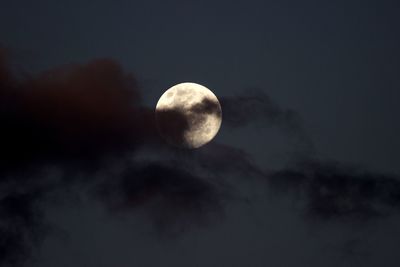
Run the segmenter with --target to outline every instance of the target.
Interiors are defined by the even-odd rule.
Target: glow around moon
[[[158,129],[162,137],[169,143],[180,147],[195,148],[202,146],[212,140],[218,132],[220,128],[222,120],[222,113],[220,104],[216,96],[207,88],[199,84],[186,82],[175,85],[166,91],[160,98],[156,107],[156,120]]]

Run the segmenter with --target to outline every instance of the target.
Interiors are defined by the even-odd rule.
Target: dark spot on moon
[[[178,89],[177,95],[179,96],[183,96],[189,94],[189,90],[183,89]]]
[[[214,101],[211,99],[204,97],[201,102],[196,104],[192,106],[190,110],[194,113],[203,114],[212,114],[218,117],[219,119],[222,115],[222,114],[219,103],[216,101]]]
[[[168,98],[173,96],[174,94],[175,93],[171,91],[167,93],[167,96]]]
[[[192,113],[189,117],[190,126],[194,129],[200,129],[202,127],[204,122],[206,121],[207,117],[202,114],[200,114]]]

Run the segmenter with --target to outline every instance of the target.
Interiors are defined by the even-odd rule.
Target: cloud
[[[157,127],[159,127],[160,131],[163,135],[163,138],[171,144],[179,146],[189,147],[191,145],[186,143],[185,133],[190,127],[190,122],[185,114],[185,112],[182,108],[181,110],[175,109],[163,109],[157,111],[156,115],[157,121]]]
[[[363,222],[400,212],[400,176],[380,173],[374,173],[338,162],[318,160],[312,141],[305,130],[301,117],[295,110],[285,109],[276,104],[268,95],[257,91],[251,91],[231,97],[225,97],[221,99],[224,117],[224,125],[233,128],[242,127],[252,123],[262,127],[274,126],[298,140],[299,149],[303,152],[294,156],[293,162],[282,169],[277,171],[263,171],[266,169],[252,163],[250,158],[243,153],[234,162],[243,162],[247,165],[246,169],[252,171],[242,174],[246,177],[257,177],[265,180],[271,190],[275,191],[302,201],[304,214],[309,218],[313,218],[322,221],[334,220]],[[216,166],[223,165],[219,162]],[[226,155],[231,155],[230,151]]]
[[[226,197],[224,188],[220,185],[185,168],[185,166],[178,166],[173,162],[144,161],[139,163],[133,164],[128,168],[114,181],[110,180],[99,184],[96,194],[103,200],[113,213],[130,213],[134,210],[144,210],[158,230],[161,235],[174,235],[179,234],[193,227],[193,225],[201,226],[207,224],[223,213],[223,201]]]
[[[32,247],[38,245],[47,231],[49,231],[43,219],[43,214],[37,203],[42,197],[43,192],[39,191],[30,191],[25,193],[9,192],[1,197],[0,202],[0,265],[9,264],[13,266],[16,266],[23,263],[29,258]]]
[[[240,94],[234,96],[222,97],[220,100],[223,112],[223,120],[224,126],[230,127],[235,129],[249,125],[254,125],[262,127],[276,127],[279,129],[289,137],[293,139],[303,155],[304,156],[308,156],[315,153],[314,145],[306,130],[304,128],[302,119],[298,112],[292,109],[286,109],[281,107],[270,98],[270,97],[260,90],[253,89],[251,90],[247,90]]]
[[[267,121],[271,125],[277,125],[287,129],[294,130],[303,131],[303,127],[298,113],[290,109],[283,109],[273,101],[270,97],[260,90],[250,90],[244,92],[241,94],[233,96],[220,98],[220,101],[223,108],[224,116],[224,122],[231,127],[240,127],[255,121]]]
[[[332,220],[346,222],[363,222],[400,212],[400,176],[370,172],[336,162],[309,161],[275,172],[270,173],[268,177],[269,183],[273,189],[298,197],[297,199],[303,201],[305,214],[312,218],[325,221]]]
[[[216,116],[221,117],[222,116],[220,106],[218,102],[206,97],[204,97],[200,102],[192,106],[190,110],[194,112],[196,115],[196,113],[205,114],[212,114]]]
[[[112,60],[104,59],[90,62],[84,65],[73,65],[65,66],[43,73],[37,77],[14,84],[10,89],[6,87],[2,90],[6,96],[2,101],[3,111],[1,117],[2,128],[0,144],[2,148],[0,155],[2,161],[10,165],[50,159],[57,160],[92,158],[110,153],[133,149],[147,140],[156,136],[152,118],[152,112],[140,106],[140,93],[133,76],[124,73],[118,64]]]
[[[158,140],[154,124],[152,111],[140,105],[140,91],[133,76],[125,73],[115,61],[107,59],[94,60],[86,64],[72,64],[53,69],[23,80],[18,80],[14,78],[5,60],[6,56],[3,51],[0,55],[0,124],[2,129],[0,133],[0,265],[23,263],[28,256],[33,242],[45,233],[42,228],[46,225],[42,213],[47,203],[38,204],[45,200],[47,194],[54,190],[62,188],[67,183],[88,183],[97,177],[93,174],[99,170],[108,159],[120,157],[135,150],[144,144],[157,144]],[[39,173],[50,166],[69,174],[68,179],[61,180],[51,179]],[[86,173],[87,180],[77,180],[81,172]]]

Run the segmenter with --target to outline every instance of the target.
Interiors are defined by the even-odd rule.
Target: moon
[[[222,122],[222,112],[220,104],[217,98],[211,90],[197,83],[185,82],[173,86],[164,92],[157,103],[155,112],[158,131],[165,141],[175,146],[187,148],[198,148],[208,143],[215,137],[219,130]]]

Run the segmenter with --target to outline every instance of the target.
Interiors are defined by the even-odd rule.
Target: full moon
[[[212,140],[218,132],[220,128],[222,120],[222,113],[220,104],[216,96],[208,88],[196,83],[185,82],[176,85],[168,89],[160,98],[156,106],[156,121],[158,130],[161,136],[169,143],[175,146],[187,148],[199,148]]]

